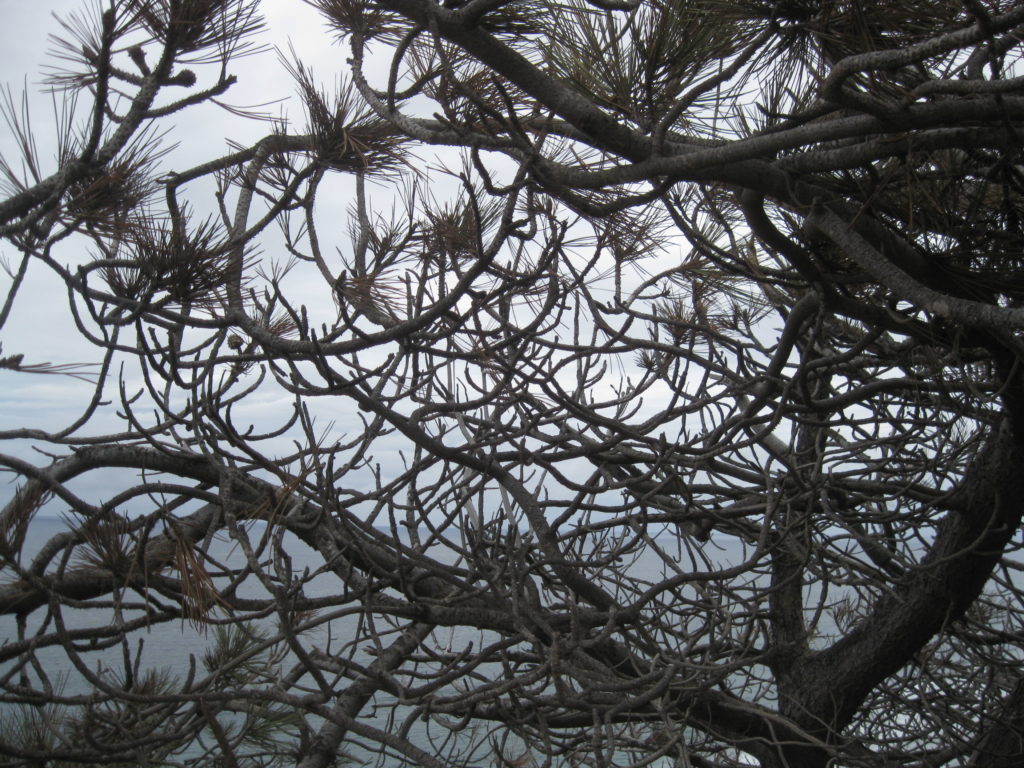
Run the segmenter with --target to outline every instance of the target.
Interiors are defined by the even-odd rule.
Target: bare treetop
[[[0,375],[71,374],[80,412],[57,429],[9,413],[1,460],[12,490],[0,516],[0,608],[10,635],[0,653],[0,765],[331,766],[348,760],[429,766],[978,767],[1017,765],[1024,748],[1021,519],[1024,508],[1024,161],[1024,6],[1006,0],[911,2],[309,0],[338,44],[339,71],[315,71],[296,49],[279,57],[305,109],[292,123],[233,105],[231,88],[269,59],[255,0],[106,0],[55,23],[56,55],[46,80],[57,95],[57,147],[38,147],[21,100],[7,91],[2,110],[21,154],[0,161],[0,232],[9,245],[1,322],[9,327],[34,310],[27,275],[52,274],[67,291],[47,300],[78,329],[82,360],[49,362],[5,334]],[[266,129],[257,142],[187,147],[202,163],[182,166],[170,149],[190,113],[216,106]],[[176,634],[192,645],[178,669],[150,649]],[[55,510],[69,522],[59,533],[45,522]]]

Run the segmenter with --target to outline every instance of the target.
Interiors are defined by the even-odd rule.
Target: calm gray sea
[[[212,642],[210,633],[197,629],[188,623],[177,621],[134,633],[132,649],[141,648],[142,667],[162,668],[183,675],[193,663],[202,671],[201,658]],[[39,650],[38,657],[49,676],[61,680],[66,694],[86,693],[90,687],[60,647]],[[34,521],[24,548],[25,562],[51,537],[68,527],[62,518],[40,518]],[[103,625],[114,620],[112,608],[64,610],[68,628]],[[294,571],[314,570],[323,562],[318,554],[296,539],[287,543]],[[84,654],[92,671],[123,669],[123,653],[119,645],[106,650]],[[333,648],[338,648],[351,638],[355,628],[355,617],[337,621],[316,631],[325,644],[329,635]],[[217,537],[211,544],[210,555],[222,563],[238,565],[245,561],[236,543]],[[457,650],[470,642],[479,643],[481,639],[476,631],[445,631],[441,636],[446,645]],[[724,565],[735,565],[743,559],[740,550],[723,548],[720,544],[708,544],[710,558]],[[429,752],[433,751],[426,723],[417,719],[406,734],[414,745]],[[655,578],[663,567],[653,556],[649,562],[640,561],[632,567],[632,573],[641,578]],[[359,763],[393,767],[401,762],[379,760],[355,745],[346,749]],[[334,577],[326,575],[313,581],[306,591],[308,595],[325,594],[338,587]],[[0,616],[0,644],[17,638],[16,620],[11,616]],[[382,729],[399,727],[384,718],[386,707],[379,707],[379,717],[370,710],[367,722]],[[242,596],[256,597],[266,594],[257,583],[249,583],[239,591]],[[29,632],[39,625],[29,621]],[[672,540],[665,540],[665,547],[673,546]],[[680,563],[685,571],[688,564]]]

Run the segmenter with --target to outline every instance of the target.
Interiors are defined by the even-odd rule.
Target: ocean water
[[[133,631],[130,649],[136,677],[148,670],[162,670],[173,676],[184,676],[191,668],[202,674],[203,656],[215,643],[215,633],[208,628],[177,620]],[[440,747],[434,739],[449,731],[434,727],[409,707],[392,708],[393,700],[380,693],[361,715],[360,720],[385,732],[400,733],[414,745],[432,754]],[[313,644],[330,652],[343,651],[356,663],[369,663],[369,643],[363,638],[361,645],[351,645],[357,631],[357,616],[348,616],[320,626],[303,637],[307,648]],[[90,692],[93,687],[61,646],[39,649],[35,655],[41,664],[34,672],[45,674],[67,697]],[[87,670],[108,680],[123,680],[126,674],[125,649],[116,644],[108,648],[93,649],[81,648],[80,662]],[[62,612],[68,630],[109,625],[116,620],[113,606],[81,609],[65,608]],[[49,538],[67,528],[63,520],[56,518],[38,518],[33,523],[23,551],[25,563]],[[446,629],[436,632],[433,645],[455,651],[493,639],[473,629]],[[322,564],[322,557],[295,538],[287,542],[293,572],[313,571]],[[344,747],[356,765],[375,765],[390,768],[404,763],[398,756],[385,757],[366,750],[356,737]],[[221,563],[236,567],[245,562],[237,543],[222,537],[213,539],[208,555]],[[305,587],[306,596],[328,595],[339,586],[334,576],[326,574],[312,579]],[[663,566],[654,558],[633,564],[631,572],[639,578],[655,578]],[[0,616],[0,645],[17,640],[18,632],[15,616]],[[712,556],[725,566],[743,561],[743,552],[714,545]],[[239,587],[239,597],[259,598],[266,595],[265,589],[253,579]],[[287,653],[278,664],[283,673],[294,663],[295,657]],[[28,637],[39,628],[39,619],[29,618],[27,626]],[[493,762],[482,754],[473,756],[475,765],[488,765]],[[0,663],[0,674],[8,673],[14,662]],[[262,620],[270,631],[277,625],[274,617]],[[123,611],[124,620],[140,615],[138,611]],[[179,759],[197,756],[194,750],[178,755]],[[306,719],[315,728],[321,724],[316,717]],[[251,530],[252,538],[258,537],[260,530]],[[514,744],[508,753],[516,755]],[[489,673],[499,675],[497,668]]]
[[[49,685],[63,697],[86,695],[96,690],[83,669],[109,683],[120,684],[129,673],[137,680],[148,674],[180,681],[191,672],[201,678],[205,672],[204,657],[217,646],[217,620],[226,627],[229,623],[223,610],[212,609],[213,624],[202,624],[180,619],[143,626],[131,632],[127,656],[123,645],[116,643],[108,647],[94,648],[85,643],[77,643],[77,664],[60,644],[35,649],[37,663],[27,670],[34,687]],[[99,608],[63,607],[60,614],[67,632],[111,626],[120,619],[126,622],[141,618],[144,612],[129,605],[141,605],[143,598],[136,593],[126,593],[122,610],[117,611],[111,601]],[[328,650],[345,648],[354,638],[356,619],[352,617],[327,623],[302,635],[303,644]],[[68,529],[68,523],[59,517],[38,517],[32,522],[22,550],[22,564],[26,566],[47,541]],[[246,557],[237,543],[219,534],[211,540],[207,553],[210,559],[230,568],[242,568]],[[295,537],[289,536],[286,545],[295,572],[314,570],[324,562],[319,554]],[[338,587],[336,578],[325,573],[306,582],[304,592],[307,597],[325,596]],[[31,638],[41,629],[51,636],[57,629],[52,621],[43,622],[46,611],[39,609],[28,617],[23,636]],[[0,648],[19,639],[17,620],[14,615],[1,615],[0,620]],[[238,587],[237,596],[249,599],[264,599],[270,593],[252,576]],[[248,626],[265,636],[275,635],[279,624],[274,615],[252,621]],[[346,746],[346,752],[356,758],[353,765],[370,764],[377,758],[354,743]],[[275,659],[276,672],[283,675],[295,664],[295,656],[287,651]],[[0,672],[6,684],[19,682],[9,674],[16,661],[0,662]],[[174,756],[178,759],[194,758],[203,752],[199,745]],[[354,646],[353,661],[368,664],[370,657]],[[263,528],[260,523],[249,527],[250,540],[259,540]],[[12,704],[0,702],[0,734],[6,710],[10,717]],[[307,716],[307,723],[315,730],[323,723],[317,716]],[[376,718],[375,726],[387,726],[384,719]],[[69,569],[79,562],[72,557]]]

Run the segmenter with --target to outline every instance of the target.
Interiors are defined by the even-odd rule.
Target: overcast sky
[[[45,67],[53,62],[51,34],[61,31],[56,17],[79,9],[96,0],[45,0],[36,3],[23,0],[0,0],[0,52],[0,81],[18,102],[23,92],[29,93],[33,130],[45,173],[55,170],[52,98],[41,82]],[[163,163],[164,168],[180,170],[228,151],[227,138],[246,143],[268,133],[269,124],[244,120],[211,106],[187,111],[158,123],[160,128],[174,127],[166,143],[178,143],[175,150]],[[290,43],[329,85],[344,68],[348,49],[334,42],[311,8],[298,0],[264,0],[261,4],[268,25],[263,41],[286,52]],[[31,306],[32,322],[0,330],[6,353],[31,352],[32,359],[71,363],[75,358],[65,355],[67,344],[76,345],[75,334],[65,334],[58,318],[66,318],[66,302],[52,301],[52,286],[33,286],[18,302]],[[223,99],[234,106],[249,106],[282,99],[266,109],[302,123],[302,108],[295,102],[292,81],[279,62],[277,52],[271,50],[258,56],[237,59],[228,70],[240,80]],[[0,150],[13,165],[19,156],[5,123],[0,126]],[[11,247],[0,243],[0,251],[10,264],[17,264],[17,256]],[[41,380],[33,376],[33,388],[43,385]],[[190,202],[202,207],[201,194]]]
[[[96,0],[0,0],[0,81],[19,105],[22,93],[28,92],[33,131],[46,174],[55,170],[52,98],[40,82],[46,65],[53,62],[51,34],[62,31],[55,15],[65,16]],[[7,325],[0,330],[3,355],[23,353],[26,363],[75,363],[96,360],[96,350],[84,343],[70,320],[66,291],[44,269],[31,269]],[[36,375],[0,370],[0,430],[23,428],[58,429],[76,417],[91,395],[91,385],[65,377]],[[349,48],[336,42],[313,9],[298,0],[263,0],[262,9],[268,25],[262,41],[286,53],[291,45],[324,83],[330,86],[344,70]],[[269,132],[267,123],[247,122],[216,108],[204,107],[161,122],[163,128],[175,126],[170,139],[179,145],[163,166],[179,170],[211,159],[228,150],[226,138],[247,143]],[[228,70],[240,80],[224,99],[234,106],[249,106],[285,98],[267,109],[301,124],[303,111],[293,97],[296,90],[273,49],[260,55],[236,60]],[[14,165],[19,156],[7,125],[0,122],[0,151]],[[8,245],[0,242],[0,255],[9,266],[16,267],[20,256]],[[0,450],[32,457],[28,444],[5,443]],[[267,412],[274,404],[258,397],[248,404],[252,412]],[[0,505],[9,498],[14,489],[0,477]],[[74,249],[83,246],[67,243],[60,258],[75,261]],[[213,203],[200,194],[190,200],[200,210]],[[121,429],[111,414],[101,421],[112,429]],[[4,297],[11,280],[0,272]],[[33,462],[45,464],[46,460],[35,454]]]
[[[53,48],[48,36],[62,29],[52,14],[66,14],[96,0],[0,0],[0,52],[0,79],[18,100],[27,85],[35,134],[45,173],[55,171],[52,102],[40,82]],[[97,349],[84,342],[72,323],[64,286],[36,264],[21,291],[11,319],[0,332],[4,355],[24,353],[26,363],[84,363],[99,360]],[[44,376],[0,370],[0,431],[17,428],[58,429],[74,421],[93,393],[90,384],[59,376]],[[299,0],[263,0],[262,7],[268,25],[263,41],[286,53],[292,47],[325,85],[330,86],[347,70],[348,44],[339,44],[310,7]],[[179,146],[163,163],[164,168],[181,170],[212,159],[227,151],[227,138],[247,144],[268,133],[268,124],[245,120],[209,105],[159,121],[162,128],[174,127],[169,140]],[[234,106],[245,107],[282,99],[281,103],[267,108],[301,126],[304,111],[294,98],[295,87],[274,49],[259,56],[236,60],[229,69],[240,80],[224,99]],[[351,196],[343,186],[334,185],[317,202],[325,217],[321,243],[325,254],[347,246],[347,210]],[[265,388],[234,409],[235,417],[256,422],[260,432],[270,425],[258,421],[288,411],[288,403],[270,388]],[[321,423],[334,422],[336,438],[362,427],[352,403],[317,399],[309,404],[323,414]],[[303,284],[301,276],[292,278],[290,300],[304,302],[306,289],[320,291],[310,303],[311,312],[336,312],[331,298],[324,299],[324,282],[317,276]],[[114,416],[116,405],[89,423],[89,434],[122,431],[124,424]],[[213,196],[191,184],[186,197],[199,213],[215,211]],[[92,477],[80,491],[93,504],[110,496],[103,477]],[[76,263],[83,258],[84,240],[63,242],[57,257],[65,263]],[[396,455],[397,441],[375,446],[375,458],[394,467],[402,466]],[[31,458],[34,463],[46,465],[48,458],[32,455],[28,443],[7,441],[0,450]],[[387,211],[393,198],[387,188],[370,188],[371,208]],[[454,187],[451,178],[432,173],[429,178],[431,189],[444,196]],[[0,129],[0,149],[12,163],[17,156],[8,131]],[[0,242],[0,256],[16,268],[19,255],[9,246]],[[273,232],[260,239],[265,258],[275,257]],[[106,397],[118,399],[116,374],[107,385]],[[14,489],[0,477],[0,505]],[[387,62],[381,62],[379,72],[369,73],[379,82],[387,78]],[[0,271],[0,286],[6,288],[10,280]],[[612,388],[616,377],[608,376],[603,384]],[[133,369],[128,367],[127,377],[132,384]],[[429,165],[417,160],[418,171]]]

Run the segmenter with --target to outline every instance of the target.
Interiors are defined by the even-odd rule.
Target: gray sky
[[[0,0],[0,82],[19,106],[23,91],[28,93],[32,127],[45,174],[55,171],[54,153],[53,100],[40,82],[46,65],[53,62],[51,34],[62,31],[56,17],[96,4],[94,0]],[[3,355],[23,353],[26,363],[80,363],[96,361],[96,350],[82,340],[69,315],[66,290],[47,270],[33,264],[20,292],[11,317],[0,333]],[[73,420],[88,401],[92,386],[68,377],[36,375],[0,370],[0,430],[19,428],[58,429]],[[268,25],[262,41],[287,53],[290,44],[328,87],[346,67],[347,46],[337,44],[311,7],[297,0],[263,0],[262,9]],[[169,139],[180,146],[162,163],[165,168],[183,169],[228,151],[226,138],[247,143],[268,133],[269,124],[243,120],[218,108],[204,106],[160,122],[160,128],[174,127]],[[284,114],[298,124],[304,119],[301,107],[292,97],[296,90],[273,49],[258,56],[237,59],[228,70],[240,80],[224,99],[234,106],[251,106],[279,99],[286,100],[266,108],[276,115]],[[7,125],[0,122],[0,150],[11,164],[18,164],[19,155]],[[257,415],[274,411],[274,396],[258,395],[239,412]],[[32,453],[27,443],[7,441],[0,448],[43,465],[48,460]],[[215,210],[208,190],[190,188],[190,201],[198,212]],[[82,257],[83,241],[63,243],[57,258],[72,264]],[[96,431],[119,430],[122,426],[110,411],[96,422]],[[16,269],[20,255],[8,245],[0,242],[0,258]],[[0,476],[0,505],[14,490]],[[5,297],[11,279],[0,271],[0,286]],[[116,397],[116,376],[107,392]]]
[[[20,0],[0,0],[4,23],[0,28],[0,65],[0,82],[6,83],[18,99],[27,78],[35,137],[48,174],[55,169],[51,98],[39,84],[52,46],[47,36],[61,29],[52,13],[66,13],[96,0],[59,0],[31,3]],[[84,363],[97,361],[97,349],[84,342],[71,321],[66,291],[60,281],[36,263],[20,293],[12,318],[0,332],[4,355],[23,353],[26,363]],[[90,384],[65,377],[33,375],[0,370],[0,430],[28,427],[55,431],[73,421],[92,395]],[[287,53],[290,43],[321,82],[330,88],[347,68],[348,46],[337,43],[310,7],[299,0],[262,0],[268,28],[263,41]],[[249,144],[269,132],[267,123],[247,121],[210,105],[159,122],[161,128],[173,127],[169,140],[180,145],[162,164],[167,169],[182,170],[227,152],[226,138]],[[257,57],[238,59],[229,69],[240,81],[225,97],[230,104],[245,107],[285,98],[285,102],[267,108],[301,125],[304,110],[292,97],[296,89],[273,49]],[[345,177],[322,189],[318,205],[323,214],[322,247],[325,253],[348,246],[347,210],[351,197]],[[272,387],[265,387],[234,409],[238,421],[249,420],[262,432],[269,418],[289,412],[288,403]],[[298,270],[288,286],[292,302],[307,303],[311,312],[334,313],[334,304],[318,274],[307,280]],[[310,401],[308,406],[323,415],[320,424],[335,423],[335,435],[361,430],[358,412],[346,401],[321,399]],[[90,422],[89,435],[122,431],[124,423],[116,417],[117,375],[112,376],[104,395],[116,403]],[[80,491],[92,503],[109,497],[110,477],[92,476]],[[201,215],[215,210],[211,191],[191,184],[186,198]],[[57,258],[73,265],[84,257],[84,239],[62,242]],[[375,446],[375,459],[398,470],[398,439]],[[393,191],[370,187],[371,208],[385,213],[391,206]],[[31,452],[27,442],[6,441],[0,450],[31,458],[38,465],[49,460]],[[431,174],[430,190],[444,197],[459,184],[448,177]],[[283,251],[272,231],[260,239],[263,256],[270,261]],[[0,130],[0,149],[12,162],[15,156],[8,132]],[[0,242],[0,254],[16,267],[19,254]],[[0,505],[14,491],[0,476]],[[381,62],[374,78],[380,83],[387,77],[386,62]],[[138,386],[133,367],[126,368],[129,385]],[[0,288],[9,285],[9,278],[0,271]],[[603,385],[611,388],[618,379],[609,375]],[[427,160],[416,161],[418,171],[428,168]],[[450,151],[447,165],[459,167]],[[435,157],[425,149],[421,157]]]

